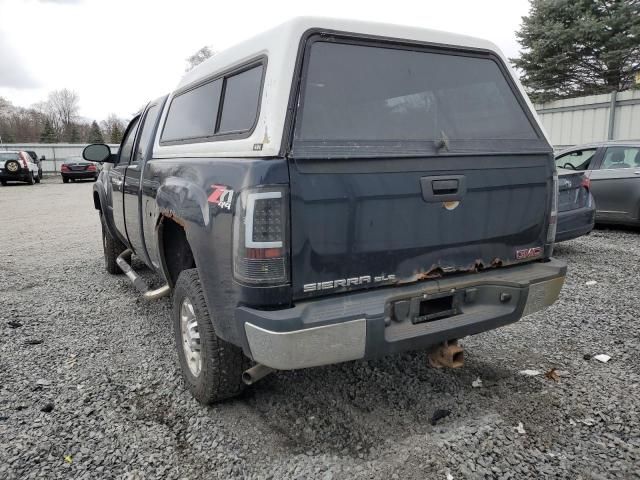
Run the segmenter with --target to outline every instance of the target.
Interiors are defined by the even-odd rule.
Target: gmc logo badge
[[[533,247],[531,248],[524,249],[518,250],[516,252],[516,259],[518,260],[522,260],[524,259],[537,257],[542,255],[542,247]]]

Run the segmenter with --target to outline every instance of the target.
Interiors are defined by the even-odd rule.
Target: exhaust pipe
[[[116,262],[118,266],[131,281],[135,288],[141,293],[143,298],[149,301],[158,299],[168,295],[170,292],[170,288],[168,284],[151,291],[146,283],[132,268],[129,263],[132,253],[131,249],[127,249],[116,258]]]
[[[464,364],[464,350],[458,343],[456,339],[451,341],[445,342],[429,353],[428,358],[430,366],[437,368],[461,368]]]
[[[261,364],[257,364],[242,373],[242,381],[247,385],[251,385],[255,383],[264,377],[275,371],[273,368],[265,366]]]

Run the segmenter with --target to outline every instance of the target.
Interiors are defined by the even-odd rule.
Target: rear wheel
[[[35,182],[35,181],[34,177],[33,172],[29,172],[28,177],[26,181],[29,185],[33,185]]]
[[[39,173],[38,175],[35,179],[35,183],[39,184],[41,181],[41,176]]]
[[[63,183],[65,183],[65,184],[69,182],[69,179],[66,177],[62,177]]]
[[[122,272],[116,262],[117,257],[127,248],[119,240],[112,237],[106,225],[103,214],[101,212],[100,216],[102,231],[103,246],[105,265],[106,271],[111,274],[121,274]]]
[[[203,289],[196,268],[180,272],[173,295],[173,308],[172,312],[174,328],[174,333],[179,361],[185,383],[194,397],[203,404],[209,404],[236,396],[241,393],[245,386],[242,380],[242,372],[250,367],[250,362],[240,348],[221,339],[215,333],[204,297]]]

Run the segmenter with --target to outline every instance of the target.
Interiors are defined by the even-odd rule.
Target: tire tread
[[[208,310],[199,276],[196,268],[181,271],[175,288],[173,309],[174,321],[174,331],[180,364],[185,381],[194,397],[203,404],[210,404],[237,396],[244,390],[245,385],[242,381],[242,373],[249,367],[251,362],[244,354],[240,348],[223,340],[216,335]],[[180,327],[180,307],[182,300],[186,295],[191,299],[198,318],[198,325],[203,355],[203,363],[202,370],[198,379],[192,376],[184,358]]]

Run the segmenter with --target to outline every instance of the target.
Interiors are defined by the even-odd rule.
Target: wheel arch
[[[182,222],[176,219],[163,214],[160,217],[157,229],[158,235],[158,248],[161,267],[167,282],[172,289],[175,287],[179,276],[182,271],[196,267],[195,259]]]

